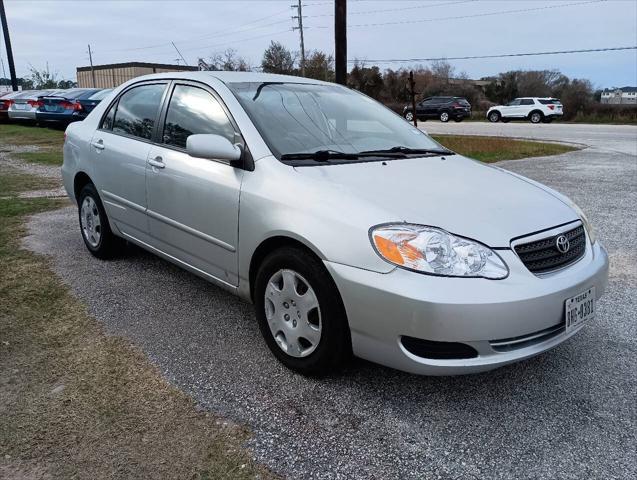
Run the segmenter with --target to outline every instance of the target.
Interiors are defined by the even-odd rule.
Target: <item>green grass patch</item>
[[[24,173],[12,168],[2,168],[0,171],[0,197],[15,195],[20,192],[29,190],[52,189],[56,188],[60,186],[57,180],[48,178],[44,178],[30,174]]]
[[[56,148],[61,150],[64,140],[64,131],[59,129],[47,128],[15,124],[0,124],[0,150],[2,150],[2,145],[38,146],[48,148]]]
[[[16,153],[15,156],[19,158],[28,162],[37,163],[46,165],[57,166],[61,166],[63,162],[63,157],[60,149],[56,149],[51,151],[25,152]]]
[[[197,410],[192,399],[167,382],[142,352],[125,339],[105,334],[99,323],[93,319],[51,270],[47,259],[20,248],[20,240],[25,233],[24,216],[70,204],[65,200],[16,198],[19,191],[47,188],[49,180],[4,169],[0,173],[0,334],[0,478],[112,478],[145,479],[153,478],[224,479],[273,478],[269,471],[254,463],[242,445],[250,434],[245,428],[227,423],[214,415]]]
[[[512,160],[525,158],[556,155],[578,150],[577,147],[559,144],[533,141],[511,139],[504,137],[448,135],[432,135],[433,138],[444,146],[457,153],[483,162],[490,163],[505,160]]]

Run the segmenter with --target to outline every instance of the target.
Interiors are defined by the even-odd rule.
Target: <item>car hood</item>
[[[391,222],[405,222],[440,227],[452,233],[474,239],[493,247],[510,247],[511,239],[573,221],[578,219],[577,214],[564,202],[537,184],[498,168],[491,167],[459,155],[443,157],[415,158],[374,162],[304,167],[296,167],[297,172],[309,179],[330,184],[333,188],[324,191],[340,191],[357,200],[358,208],[369,207],[374,213],[367,211],[362,216],[368,221],[371,217],[377,224]],[[343,205],[343,211],[347,213],[347,205]],[[356,211],[347,214],[358,216]]]

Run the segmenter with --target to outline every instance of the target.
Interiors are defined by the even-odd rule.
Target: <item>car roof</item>
[[[337,84],[303,77],[255,72],[208,71],[191,71],[187,72],[170,72],[154,74],[134,78],[134,82],[146,79],[185,79],[205,82],[210,81],[210,77],[215,78],[225,83],[237,83],[241,82],[252,83],[273,82],[296,83],[310,84],[339,85]]]

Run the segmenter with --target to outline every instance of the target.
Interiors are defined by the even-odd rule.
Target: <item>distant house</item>
[[[198,66],[175,65],[139,62],[121,63],[80,67],[76,68],[78,88],[113,88],[133,78],[143,75],[155,73],[159,73],[183,71],[194,71],[198,70]]]
[[[601,94],[601,103],[606,104],[637,104],[637,87],[624,86],[620,88],[604,89]]]

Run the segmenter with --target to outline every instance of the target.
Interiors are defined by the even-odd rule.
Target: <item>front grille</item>
[[[514,247],[517,254],[527,268],[534,273],[543,273],[562,268],[578,260],[584,255],[586,242],[584,229],[581,225],[571,230],[539,240],[527,243],[519,244]],[[557,238],[562,235],[566,236],[569,242],[569,249],[564,253],[560,252],[557,247]]]

